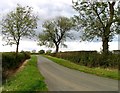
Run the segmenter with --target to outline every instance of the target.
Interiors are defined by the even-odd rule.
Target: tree
[[[52,50],[48,50],[47,49],[46,54],[48,54],[48,55],[52,53]]]
[[[22,7],[21,5],[17,5],[16,9],[13,11],[10,12],[10,14],[9,12],[5,18],[4,17],[2,21],[2,25],[3,41],[4,39],[7,43],[7,45],[11,45],[15,44],[17,45],[16,50],[16,54],[18,53],[18,49],[20,42],[20,40],[24,37],[33,37],[35,34],[35,30],[37,27],[37,19],[38,19],[36,15],[35,17],[32,13],[32,8],[28,6],[26,7]]]
[[[55,52],[57,53],[59,49],[59,46],[62,45],[65,47],[67,46],[64,44],[64,40],[65,42],[67,37],[69,37],[71,40],[72,38],[72,37],[70,33],[69,32],[73,26],[72,20],[68,19],[70,18],[64,17],[57,17],[57,18],[50,20],[45,21],[43,25],[43,33],[39,35],[39,42],[38,44],[42,46],[42,45],[46,45],[48,47],[54,47],[54,46],[56,47],[56,51]]]
[[[36,53],[36,52],[35,48],[33,51],[32,49],[32,53]]]
[[[81,37],[83,41],[88,40],[86,41],[90,41],[96,38],[101,38],[102,42],[103,42],[102,47],[103,45],[103,52],[104,54],[108,54],[109,50],[109,47],[108,42],[112,41],[112,39],[113,39],[115,35],[120,33],[120,1],[114,2],[92,2],[88,1],[86,2],[82,2],[82,0],[73,1],[73,7],[79,14],[80,15],[75,15],[73,19],[74,23],[77,25],[77,29],[81,30]]]
[[[44,54],[45,52],[45,50],[40,50],[39,52],[40,54]]]

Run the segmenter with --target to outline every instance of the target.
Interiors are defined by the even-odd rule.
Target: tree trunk
[[[19,41],[18,39],[16,50],[16,57],[18,53],[19,44]]]
[[[103,43],[102,47],[103,45],[103,52],[106,56],[107,55],[109,51],[109,47],[108,42],[109,42],[109,38],[105,38],[101,41],[104,41],[101,43]]]
[[[59,49],[59,45],[55,44],[56,48],[55,54],[56,53],[58,53]]]
[[[110,25],[107,25],[103,33],[102,41],[103,45],[102,44],[103,48],[103,54],[107,55],[109,52],[109,44],[108,46],[109,39],[110,29]]]

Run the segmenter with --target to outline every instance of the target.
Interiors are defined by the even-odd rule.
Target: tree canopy
[[[43,24],[43,33],[39,35],[39,43],[37,44],[42,45],[46,45],[48,47],[56,47],[56,51],[57,53],[59,49],[59,45],[61,45],[65,47],[68,47],[64,44],[64,40],[65,42],[67,37],[68,37],[72,39],[72,37],[70,33],[69,33],[71,29],[73,26],[72,20],[68,19],[70,18],[64,17],[57,17],[57,18],[45,21]]]
[[[80,36],[83,41],[88,40],[86,41],[90,41],[94,39],[95,38],[101,38],[103,43],[103,51],[106,55],[108,52],[109,47],[108,42],[112,41],[113,37],[117,34],[120,34],[120,1],[112,2],[114,1],[108,2],[95,2],[87,1],[85,2],[81,0],[76,0],[78,1],[73,2],[73,7],[78,13],[78,15],[75,15],[73,19],[74,23],[78,26],[76,28],[80,30],[82,34],[80,35],[82,36]]]
[[[16,53],[18,52],[18,48],[20,40],[24,37],[33,37],[35,34],[35,30],[37,27],[37,19],[38,21],[37,15],[36,17],[33,13],[32,7],[26,6],[28,7],[22,7],[21,5],[17,5],[16,9],[13,11],[10,12],[10,14],[9,12],[5,18],[4,17],[2,21],[2,25],[3,41],[4,39],[7,43],[7,45],[11,45],[15,44],[17,45],[16,52]]]

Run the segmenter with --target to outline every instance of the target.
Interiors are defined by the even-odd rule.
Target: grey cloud
[[[56,4],[49,3],[45,4],[41,6],[39,6],[40,10],[41,11],[45,13],[41,14],[40,13],[41,17],[45,18],[44,19],[48,18],[52,18],[56,16],[69,16],[67,17],[72,16],[73,16],[73,15],[75,11],[73,11],[72,7],[70,5],[62,4]]]
[[[22,0],[18,1],[19,0],[3,0],[5,1],[1,1],[0,12],[3,16],[12,10],[16,7],[18,3],[24,6],[28,6],[26,5],[33,7],[33,12],[34,10],[36,15],[37,14],[39,16],[40,20],[38,22],[38,29],[36,31],[37,36],[41,31],[42,33],[42,27],[43,21],[47,19],[56,17],[57,16],[65,16],[70,17],[74,15],[75,13],[75,11],[73,9],[71,4],[72,0],[69,0],[69,2],[65,1],[65,2],[58,0],[45,0],[41,1],[35,0],[34,1],[30,0],[26,1]],[[76,31],[72,31],[73,35],[74,33],[75,38],[78,38],[78,34],[76,34]],[[27,38],[23,38],[24,41]],[[70,41],[69,38],[68,40]]]
[[[68,4],[67,2],[68,0],[65,2],[62,1],[64,0],[61,0],[61,3],[60,0],[46,0],[42,1],[34,0],[35,1],[31,0],[26,0],[28,1],[20,0],[21,1],[15,0],[3,0],[5,1],[1,1],[0,12],[2,15],[4,11],[6,13],[9,11],[13,10],[16,6],[18,3],[24,6],[28,6],[26,5],[33,7],[34,11],[41,17],[41,19],[51,18],[57,16],[68,16],[68,17],[73,15],[74,13],[75,12],[70,4],[72,1],[73,0],[69,0]]]

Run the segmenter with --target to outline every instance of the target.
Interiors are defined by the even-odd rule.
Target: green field
[[[37,67],[37,58],[36,56],[32,56],[31,59],[26,63],[28,64],[25,64],[24,68],[23,68],[13,76],[9,78],[7,83],[3,85],[2,90],[3,88],[3,92],[6,91],[25,91],[23,92],[32,91],[46,91],[48,90],[45,83],[44,82],[44,78],[40,73]]]
[[[120,76],[118,74],[118,70],[116,69],[109,69],[97,68],[99,67],[95,68],[91,68],[84,66],[78,65],[72,62],[62,59],[58,58],[45,55],[45,57],[46,57],[51,60],[59,64],[69,68],[81,71],[86,73],[95,74],[95,75],[109,78],[116,79],[120,79]]]

